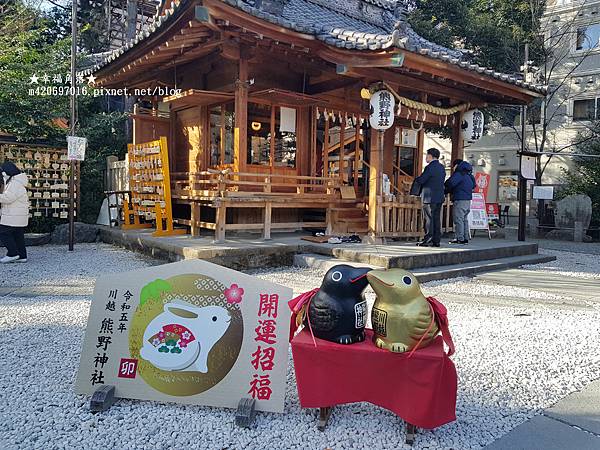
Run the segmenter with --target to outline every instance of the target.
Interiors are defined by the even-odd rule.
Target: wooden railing
[[[448,233],[453,232],[454,228],[452,212],[452,203],[449,195],[447,195],[444,204],[442,205],[441,224],[442,233]]]
[[[389,200],[384,199],[378,207],[378,212],[381,216],[382,229],[378,237],[417,238],[423,237],[425,233],[422,211],[422,203],[419,197],[404,195],[396,195],[393,199]],[[453,231],[453,223],[451,210],[452,206],[448,196],[442,206],[441,221],[441,225],[442,233]]]
[[[340,187],[340,179],[333,177],[318,177],[277,174],[263,174],[236,172],[229,170],[210,170],[194,173],[175,173],[171,175],[174,195],[198,198],[232,198],[251,197],[255,198],[276,197],[295,199],[321,199],[335,195],[335,188]]]
[[[378,208],[378,214],[381,214],[381,221],[383,229],[381,230],[380,237],[396,237],[400,238],[421,237],[424,235],[423,227],[422,212],[421,213],[422,206],[420,198],[407,195],[398,195],[392,200],[383,200]]]
[[[176,201],[191,204],[191,220],[179,220],[179,223],[190,226],[192,235],[197,235],[200,228],[215,230],[215,242],[223,242],[227,230],[262,230],[264,239],[270,239],[272,229],[298,229],[304,227],[331,229],[330,208],[339,196],[339,182],[337,178],[267,174],[244,173],[227,170],[209,170],[197,173],[175,173],[171,175],[172,183],[172,196]],[[272,209],[302,209],[300,208],[319,209],[325,210],[325,221],[315,222],[272,222]],[[231,208],[257,208],[262,210],[262,222],[227,223],[227,211]],[[211,208],[216,210],[214,221],[202,220],[200,208]]]

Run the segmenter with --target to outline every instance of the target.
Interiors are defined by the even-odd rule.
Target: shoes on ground
[[[0,259],[0,263],[5,264],[15,262],[20,259],[19,256],[6,256]]]
[[[433,242],[432,247],[439,247],[441,246],[440,243],[434,243]]]
[[[20,258],[15,261],[17,263],[27,263],[28,259],[26,258]]]
[[[452,239],[454,240],[449,241],[449,244],[461,244],[464,242],[456,239]]]
[[[421,246],[426,247],[430,245],[432,241],[424,240],[416,243],[417,246]]]
[[[469,243],[469,241],[467,240],[463,240],[465,241],[462,241],[459,243],[465,245]]]

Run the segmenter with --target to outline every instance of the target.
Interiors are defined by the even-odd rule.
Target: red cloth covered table
[[[317,347],[313,343],[310,333],[305,328],[291,341],[299,398],[302,407],[313,408],[327,407],[341,404],[366,401],[390,410],[407,422],[418,427],[431,429],[455,420],[457,378],[455,366],[444,351],[442,339],[439,335],[430,346],[414,352],[411,358],[407,358],[408,354],[396,354],[376,347],[372,342],[373,330],[366,330],[366,340],[362,343],[343,345],[315,338]]]

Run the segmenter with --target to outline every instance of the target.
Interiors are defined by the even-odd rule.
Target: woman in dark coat
[[[455,169],[452,175],[445,183],[445,188],[446,192],[451,194],[451,198],[453,202],[453,219],[456,238],[449,243],[453,244],[467,244],[470,237],[468,218],[470,210],[470,205],[472,198],[472,193],[475,188],[475,180],[472,174],[472,165],[466,161],[456,160],[453,165]]]

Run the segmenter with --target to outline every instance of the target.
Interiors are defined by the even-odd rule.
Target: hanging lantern
[[[386,130],[393,126],[394,120],[395,99],[391,92],[387,90],[380,90],[373,94],[370,100],[370,124],[373,129],[382,130]]]
[[[258,131],[262,128],[262,124],[259,122],[252,122],[251,125],[252,130],[257,131]]]
[[[361,99],[368,100],[371,98],[371,93],[369,89],[367,88],[362,88],[360,92]]]
[[[484,116],[482,112],[476,109],[465,112],[461,126],[463,139],[467,142],[474,142],[478,140],[482,137],[484,129]]]

